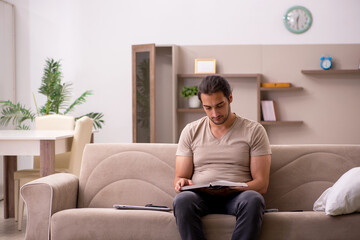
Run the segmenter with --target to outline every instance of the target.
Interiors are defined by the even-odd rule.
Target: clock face
[[[329,59],[325,59],[324,61],[323,59],[322,66],[324,69],[329,69],[331,66],[331,61]]]
[[[310,28],[312,21],[312,17],[310,11],[303,7],[299,6],[297,6],[290,8],[285,14],[283,20],[285,25],[288,30],[294,33],[302,33],[306,31]]]
[[[320,65],[322,69],[327,70],[331,68],[332,66],[332,64],[331,57],[321,57],[321,60]]]

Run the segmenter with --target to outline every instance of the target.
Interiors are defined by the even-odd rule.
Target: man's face
[[[212,122],[217,125],[220,125],[226,122],[231,112],[230,109],[230,104],[232,101],[232,95],[231,93],[229,97],[230,101],[227,99],[221,91],[208,95],[209,94],[201,94],[201,98],[203,105],[203,107],[207,115]]]

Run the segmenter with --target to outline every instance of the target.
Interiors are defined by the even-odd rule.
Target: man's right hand
[[[179,178],[175,184],[175,190],[177,193],[181,192],[181,188],[184,186],[191,185],[193,185],[193,183],[191,179],[181,178]]]

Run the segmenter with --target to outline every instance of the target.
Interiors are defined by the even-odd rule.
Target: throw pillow
[[[313,210],[316,211],[325,211],[326,206],[326,202],[329,194],[332,188],[331,186],[330,188],[326,189],[322,194],[316,201],[313,206]]]
[[[360,167],[356,167],[343,174],[332,187],[326,190],[314,204],[314,209],[322,209],[325,204],[325,213],[328,215],[338,215],[351,213],[356,212],[360,212]]]

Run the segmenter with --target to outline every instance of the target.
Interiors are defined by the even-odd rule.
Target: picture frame
[[[215,74],[216,72],[216,59],[212,59],[208,58],[206,59],[195,59],[195,74]]]
[[[261,103],[262,112],[263,120],[266,121],[277,121],[276,113],[275,109],[275,105],[273,100],[262,100]]]

